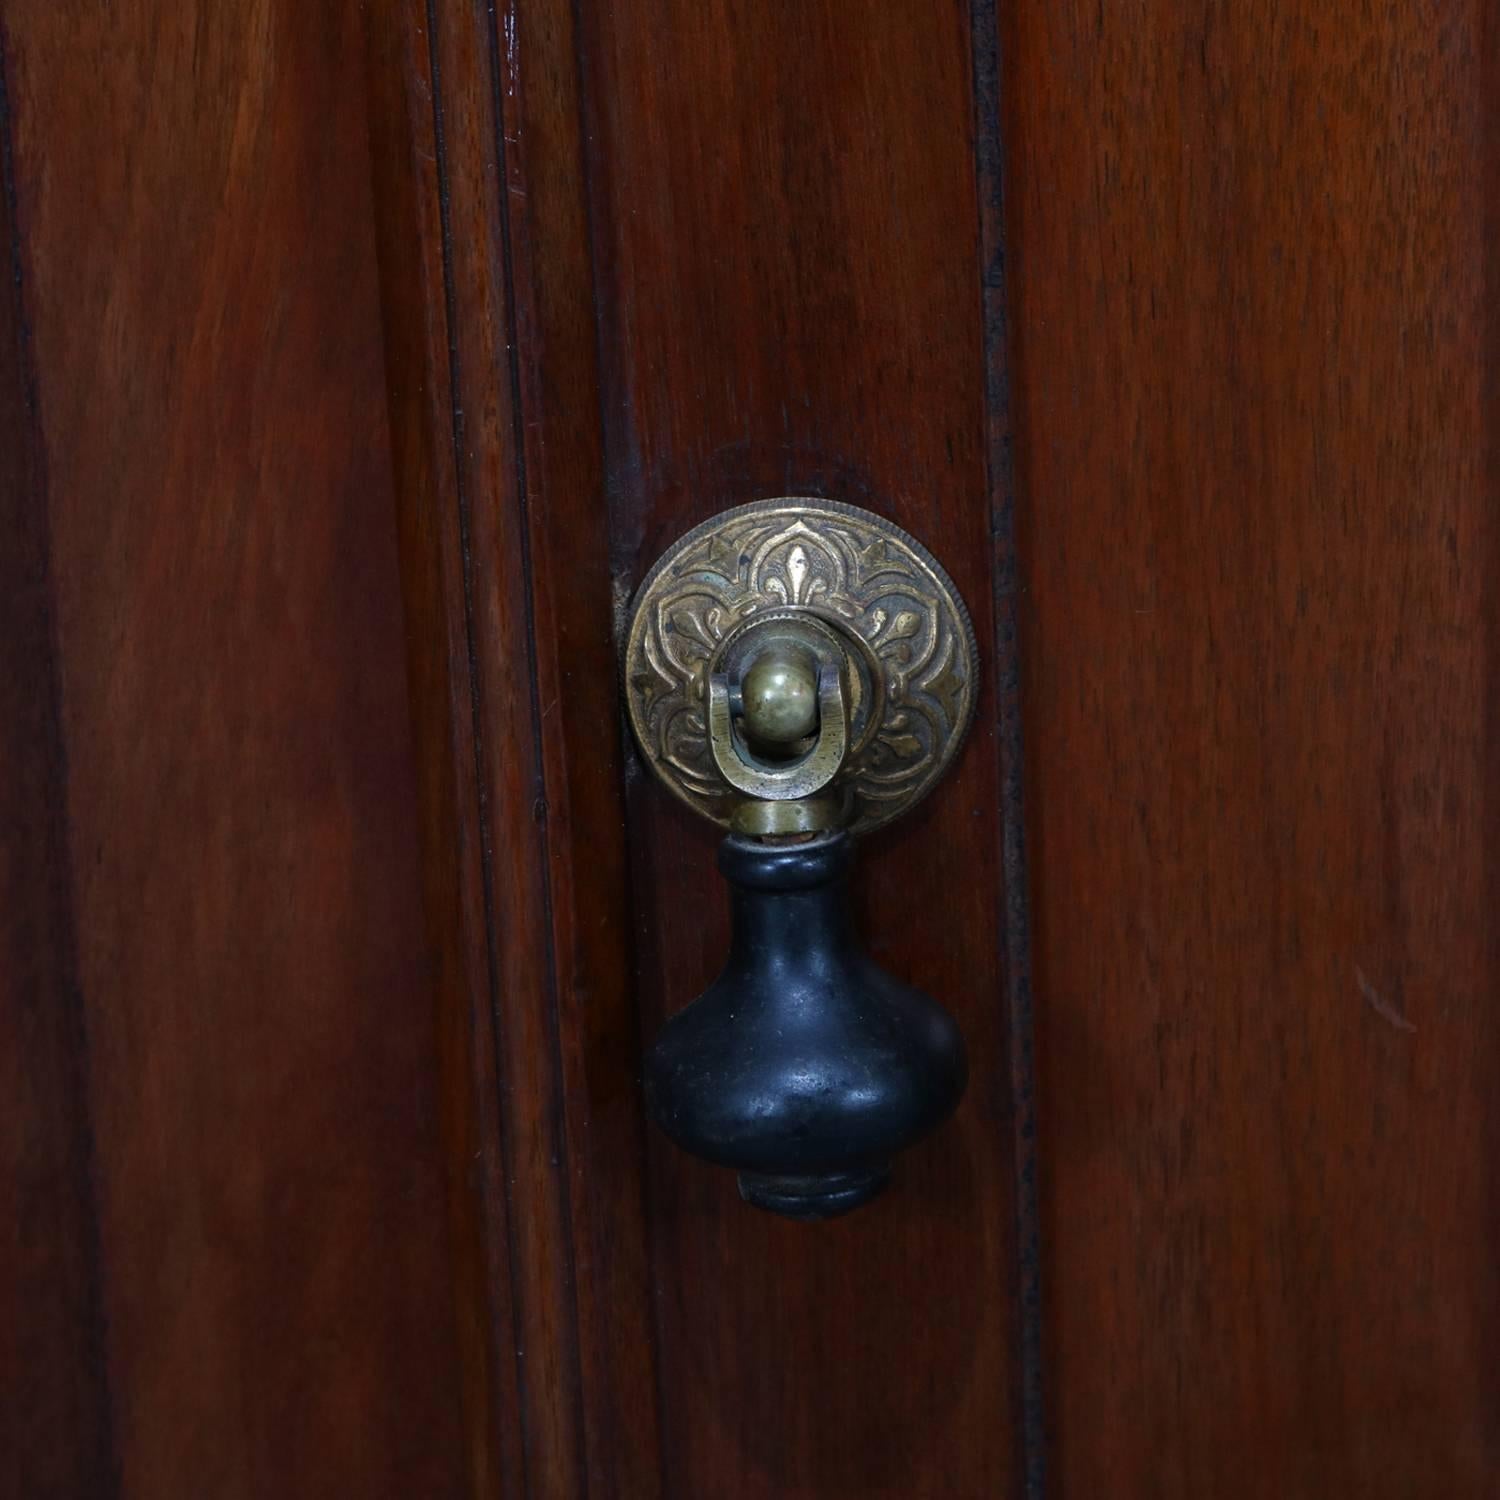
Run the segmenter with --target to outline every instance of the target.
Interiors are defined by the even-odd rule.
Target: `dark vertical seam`
[[[1491,911],[1500,887],[1500,710],[1495,685],[1500,679],[1500,532],[1493,519],[1500,511],[1500,336],[1500,18],[1494,6],[1486,6],[1479,30],[1479,137],[1482,141],[1483,249],[1480,268],[1484,313],[1480,362],[1480,411],[1484,442],[1480,460],[1483,490],[1489,502],[1490,532],[1482,559],[1481,624],[1484,640],[1481,657],[1486,684],[1481,719],[1481,751],[1485,790],[1481,798],[1482,886]],[[1493,1292],[1481,1305],[1481,1330],[1487,1346],[1493,1348],[1500,1334],[1500,1297]],[[1481,1140],[1492,1155],[1500,1138],[1500,1101],[1491,1090]],[[1500,1238],[1500,1183],[1491,1171],[1484,1233]],[[1485,972],[1492,976],[1500,965],[1500,926],[1489,923],[1484,951]],[[1492,1467],[1500,1464],[1500,1430],[1490,1423],[1484,1451]],[[1485,1395],[1493,1402],[1496,1382],[1487,1380]]]
[[[579,137],[596,346],[596,380],[602,492],[605,500],[611,586],[618,586],[618,561],[615,550],[615,490],[609,475],[611,446],[606,393],[606,344],[595,197],[598,174],[595,168],[588,66],[585,58],[583,0],[571,0],[579,119]],[[668,1405],[664,1365],[661,1299],[658,1281],[659,1243],[644,1118],[639,1121],[638,1145],[640,1202],[646,1242],[649,1316],[653,1340],[651,1361],[655,1390],[655,1408],[660,1500],[670,1500],[672,1490],[668,1436]],[[627,928],[637,1037],[641,1033],[636,907],[627,883]],[[622,695],[617,727],[621,749],[621,807],[628,805],[635,746],[626,719]],[[627,882],[636,860],[634,820],[627,816],[624,820],[624,865]],[[616,609],[613,620],[617,658],[623,644],[620,638],[621,619]]]
[[[25,307],[23,260],[9,90],[10,54],[8,29],[0,22],[0,183],[8,224],[9,289],[16,333],[15,355],[30,454],[21,467],[38,521],[36,536],[45,657],[41,664],[45,688],[46,747],[54,766],[46,827],[57,835],[58,936],[64,947],[61,964],[61,999],[66,1006],[65,1029],[69,1050],[68,1066],[77,1103],[71,1125],[80,1135],[87,1287],[83,1316],[85,1343],[91,1355],[85,1377],[93,1388],[100,1430],[92,1438],[109,1496],[121,1493],[122,1477],[115,1439],[113,1385],[104,1279],[105,1267],[100,1219],[101,1180],[92,1097],[88,1016],[79,975],[68,796],[68,761],[62,721],[60,651],[54,606],[50,519],[46,507],[46,484],[40,440],[39,398]]]
[[[425,0],[432,99],[435,163],[438,187],[445,316],[448,349],[455,492],[460,541],[466,657],[474,753],[474,777],[479,839],[491,1016],[498,1014],[498,945],[494,925],[494,872],[484,771],[483,717],[476,655],[469,504],[463,469],[464,434],[456,319],[449,182],[442,104],[441,69],[438,54],[436,0]],[[492,1027],[495,1070],[502,1104],[499,1146],[504,1184],[509,1291],[516,1336],[514,1354],[521,1429],[521,1470],[524,1489],[529,1495],[531,1462],[526,1375],[521,1336],[522,1306],[517,1274],[517,1249],[510,1140],[504,1117],[503,1046],[497,1025]]]
[[[1045,1490],[1045,1432],[1040,1227],[1030,942],[1024,812],[1017,556],[1015,541],[1016,488],[1012,446],[1004,200],[1004,161],[1001,122],[1001,63],[996,0],[972,0],[970,15],[975,106],[975,170],[980,219],[980,268],[986,419],[986,465],[991,514],[995,626],[997,718],[1004,914],[1001,937],[1007,1012],[1015,1185],[1015,1219],[1019,1329],[1021,1474],[1026,1500],[1042,1500]]]
[[[532,726],[532,768],[539,812],[539,845],[536,849],[542,893],[546,973],[547,1033],[552,1055],[553,1100],[551,1126],[558,1148],[555,1154],[562,1220],[566,1231],[565,1272],[571,1300],[573,1365],[573,1402],[578,1464],[584,1497],[589,1491],[589,1478],[582,1389],[581,1328],[578,1303],[575,1250],[559,1013],[560,1005],[551,863],[550,822],[546,783],[535,610],[534,568],[530,529],[530,499],[525,447],[524,402],[520,364],[520,333],[517,322],[502,66],[495,3],[485,0],[498,182],[502,280],[506,337],[506,376],[511,390],[511,424],[525,609],[528,696]]]

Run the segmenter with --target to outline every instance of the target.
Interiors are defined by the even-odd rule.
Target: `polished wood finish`
[[[404,573],[423,765],[433,788],[424,812],[430,897],[437,912],[460,910],[479,1079],[495,1102],[472,1144],[487,1162],[486,1207],[501,1329],[490,1384],[506,1493],[636,1497],[661,1483],[640,1146],[643,1138],[623,834],[611,581],[602,512],[593,325],[573,35],[567,7],[533,7],[520,14],[406,3],[377,7],[370,20],[372,80],[381,105],[376,154],[388,350],[401,502]]]
[[[44,1071],[22,1074],[21,1127],[41,1132],[55,1188],[21,1197],[19,1226],[58,1253],[53,1311],[27,1305],[22,1326],[39,1379],[6,1380],[24,1442],[4,1454],[10,1493],[169,1496],[455,1495],[467,1492],[437,1084],[375,265],[361,33],[356,6],[280,3],[206,11],[124,0],[114,5],[9,3],[4,14],[18,292],[33,380],[34,463],[19,457],[29,594],[5,605],[29,616],[20,738],[20,852],[35,849],[31,969],[15,973],[22,1039]]]
[[[1476,1497],[1493,1494],[1500,1465],[1500,1317],[1496,1164],[1500,1157],[1495,865],[1497,504],[1494,274],[1499,210],[1494,21],[1478,2],[1427,10],[1302,1],[1267,7],[1012,5],[1006,38],[1015,379],[1040,1087],[1052,1492],[1067,1496]]]
[[[968,531],[952,554],[983,634],[989,628],[978,225],[972,164],[916,124],[918,101],[964,130],[971,106],[967,16],[956,8],[921,71],[902,59],[926,28],[840,5],[785,30],[761,21],[731,49],[729,12],[581,10],[531,5],[501,12],[391,5],[377,14],[374,68],[417,143],[395,166],[378,150],[393,213],[381,231],[399,461],[406,473],[409,633],[451,685],[430,695],[429,742],[449,763],[454,812],[432,841],[437,876],[480,847],[493,852],[470,873],[491,932],[510,1222],[506,1263],[526,1365],[514,1380],[528,1482],[541,1493],[619,1493],[818,1494],[835,1485],[900,1494],[999,1484],[1019,1466],[1012,1440],[1010,1152],[997,928],[999,840],[975,809],[997,803],[993,717],[974,735],[962,772],[869,873],[871,935],[884,961],[948,996],[967,1022],[981,1080],[946,1143],[914,1159],[890,1203],[814,1237],[747,1212],[727,1179],[692,1165],[643,1128],[634,1084],[641,1040],[722,961],[724,898],[711,864],[715,837],[621,774],[613,633],[623,601],[660,546],[695,520],[771,486],[877,503],[923,535]],[[954,849],[976,872],[953,930],[932,934],[903,921],[911,879],[932,885]],[[810,217],[801,199],[822,159],[858,145],[864,169],[839,206]],[[913,1276],[992,1284],[977,1316],[900,1297]],[[648,53],[659,29],[696,31],[714,68],[673,68]],[[910,430],[890,429],[872,388],[904,390]],[[921,205],[916,224],[889,221],[879,184]],[[951,1465],[929,1472],[927,1432],[953,1432]],[[786,67],[842,83],[830,92],[775,84]],[[892,304],[881,289],[895,276],[913,290],[909,305]],[[922,1372],[922,1409],[907,1419],[912,1371]],[[740,136],[757,147],[699,170]],[[839,1350],[840,1381],[828,1382],[825,1349]],[[629,795],[632,855],[617,811]]]
[[[622,594],[679,532],[730,504],[764,495],[813,493],[875,506],[942,552],[987,644],[992,638],[976,182],[966,142],[974,129],[968,11],[835,1],[791,8],[636,0],[581,7],[609,522]],[[671,1494],[732,1496],[1010,1494],[1016,1468],[1011,1165],[999,942],[998,783],[992,675],[983,689],[978,725],[955,771],[921,812],[867,845],[862,872],[865,931],[877,961],[945,1000],[963,1024],[975,1062],[972,1090],[953,1124],[901,1162],[889,1197],[817,1232],[745,1211],[727,1178],[650,1137],[650,1186],[659,1280],[656,1330]],[[645,1034],[711,980],[725,953],[723,890],[713,871],[714,836],[640,779],[630,785],[632,877],[640,934],[638,982]],[[974,1295],[912,1295],[921,1286],[974,1289]]]
[[[0,1246],[1,1493],[17,1496],[1019,1497],[1485,1497],[1500,1466],[1495,955],[1496,311],[1500,63],[1478,0],[1430,14],[1310,0],[1251,8],[874,0],[381,0],[219,7],[0,0],[2,222],[12,272],[0,312],[0,555],[0,1175],[11,1231]],[[760,1215],[643,1121],[641,1046],[719,967],[727,931],[714,835],[647,782],[620,723],[615,642],[632,588],[670,540],[729,504],[791,492],[877,508],[934,548],[974,611],[985,672],[977,725],[951,778],[860,853],[863,930],[879,963],[948,1002],[967,1034],[973,1078],[956,1120],[901,1162],[888,1197],[815,1228]]]
[[[109,1482],[111,1441],[92,1192],[82,1010],[77,984],[48,519],[32,360],[19,286],[19,255],[8,100],[0,95],[0,239],[9,272],[0,305],[0,764],[0,1101],[0,1211],[6,1216],[0,1251],[0,1388],[11,1395],[0,1403],[0,1492],[10,1500],[51,1500],[103,1491]],[[7,59],[0,54],[0,89]]]

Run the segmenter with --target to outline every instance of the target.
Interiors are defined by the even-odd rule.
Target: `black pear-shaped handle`
[[[822,1219],[856,1208],[885,1186],[893,1157],[951,1114],[966,1084],[965,1049],[956,1023],[939,1005],[878,967],[858,942],[847,903],[853,837],[889,823],[927,794],[956,758],[976,705],[978,658],[972,626],[953,582],[921,544],[885,517],[830,500],[784,496],[736,507],[683,535],[654,564],[633,599],[623,646],[624,705],[646,765],[677,798],[730,830],[718,856],[733,896],[733,940],[726,968],[705,993],[666,1023],[645,1060],[644,1085],[651,1117],[686,1151],[737,1170],[742,1196],[754,1205],[798,1219]]]
[[[738,1171],[741,1196],[754,1205],[797,1219],[829,1218],[865,1203],[887,1183],[892,1158],[944,1120],[956,1108],[967,1078],[965,1046],[957,1025],[940,1005],[878,967],[857,940],[847,898],[853,844],[837,830],[788,845],[729,835],[720,846],[719,864],[733,892],[733,935],[727,967],[707,991],[664,1025],[645,1062],[645,1092],[652,1117],[684,1150]]]

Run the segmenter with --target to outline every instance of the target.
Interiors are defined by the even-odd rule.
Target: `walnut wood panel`
[[[1496,52],[1492,17],[1476,2],[1427,9],[1318,2],[1212,8],[1158,0],[1139,6],[1024,4],[1007,8],[1007,175],[1016,296],[1014,357],[1038,1027],[1053,1492],[1065,1496],[1476,1496],[1491,1494],[1500,1460],[1500,1271],[1496,832],[1497,481],[1495,436]]]
[[[816,493],[882,510],[931,545],[960,584],[987,647],[991,633],[991,520],[969,10],[829,0],[790,8],[679,0],[580,5],[605,469],[617,597],[622,603],[658,552],[689,526],[738,501],[784,493]],[[1015,1426],[1013,1166],[1004,984],[1000,966],[999,779],[992,675],[986,677],[978,726],[956,770],[918,814],[866,846],[862,882],[865,930],[878,960],[948,1002],[965,1027],[974,1062],[971,1090],[954,1123],[901,1163],[889,1197],[847,1219],[811,1229],[752,1212],[737,1199],[731,1175],[694,1163],[653,1133],[647,1147],[667,1494],[730,1496],[1012,1494],[1022,1458]],[[631,874],[643,1039],[712,977],[725,954],[724,897],[713,867],[715,835],[638,776],[630,782]]]
[[[499,1166],[489,1187],[491,1221],[505,1237],[489,1264],[502,1326],[493,1351],[500,1465],[510,1494],[645,1496],[661,1488],[644,1209],[636,1015],[631,973],[608,547],[599,450],[594,328],[571,9],[533,4],[498,15],[485,5],[377,6],[371,15],[372,71],[381,111],[376,150],[388,347],[403,528],[403,560],[424,775],[435,787],[424,814],[430,899],[439,913],[457,901],[468,913],[477,1066],[497,1100],[472,1148]]]
[[[60,1084],[54,1154],[77,1161],[66,1089],[73,1069],[92,1132],[102,1315],[98,1339],[61,1263],[56,1284],[81,1309],[40,1364],[41,1386],[10,1382],[6,1404],[41,1409],[51,1441],[79,1448],[20,1479],[21,1494],[452,1496],[467,1491],[428,952],[424,926],[375,263],[361,38],[356,7],[266,3],[214,9],[123,0],[113,5],[16,2],[4,11],[21,291],[36,378],[36,479],[44,479],[55,631],[59,764],[24,783],[39,802],[24,825],[40,842],[32,942],[60,953],[36,972],[36,1037],[65,1037],[74,984],[88,1046],[27,1085]],[[22,644],[36,655],[35,749],[49,746],[44,629],[34,623]],[[71,1432],[48,1385],[63,1359],[77,1376]],[[69,1202],[70,1256],[86,1258],[90,1232]],[[95,1381],[113,1400],[101,1417]]]
[[[3,8],[4,237],[13,270],[0,319],[0,628],[3,1166],[16,1206],[0,1265],[14,1314],[1,1365],[9,1493],[178,1495],[1041,1496],[1035,1148],[1042,1145],[1050,1491],[1061,1496],[1481,1496],[1500,1465],[1496,907],[1496,252],[1500,231],[1495,32],[1475,0],[1429,15],[1307,0],[1228,11],[1157,0],[1119,12],[1029,1],[1005,7],[1005,203],[992,3],[470,0],[206,7],[15,0]],[[646,781],[619,728],[614,630],[643,570],[681,530],[735,502],[792,491],[875,507],[933,546],[972,606],[987,664],[978,725],[956,770],[917,815],[867,843],[860,902],[875,956],[950,1004],[969,1035],[974,1081],[956,1120],[900,1164],[889,1196],[846,1220],[812,1229],[763,1216],[643,1124],[639,1049],[718,968],[727,934],[714,837]],[[1017,691],[1024,688],[1042,1090],[1034,1138]]]
[[[621,753],[613,627],[636,578],[677,530],[740,499],[792,489],[828,494],[880,507],[939,546],[989,634],[993,381],[1000,353],[984,336],[968,12],[953,8],[935,33],[893,7],[825,6],[787,26],[710,7],[569,7],[391,3],[372,9],[377,191],[411,659],[423,772],[429,902],[465,960],[479,1055],[492,1008],[498,1077],[480,1082],[475,1154],[492,1164],[481,1228],[500,1331],[477,1378],[497,1414],[497,1470],[530,1494],[1008,1493],[1024,1461],[1015,1415],[1011,1118],[993,699],[957,776],[916,821],[872,850],[868,894],[874,946],[886,962],[949,997],[970,1030],[976,1081],[959,1123],[909,1164],[890,1203],[814,1233],[758,1216],[738,1202],[730,1177],[700,1169],[643,1130],[637,1086],[640,1048],[668,1007],[688,999],[722,958],[724,911],[709,828],[692,829],[634,775],[634,752]],[[946,912],[940,928],[907,921],[914,888]],[[974,1288],[973,1296],[915,1297],[918,1284]]]
[[[4,1299],[0,1359],[0,1493],[12,1500],[50,1500],[107,1492],[110,1478],[110,1421],[105,1378],[82,1027],[76,978],[48,526],[32,369],[21,294],[4,57],[0,55],[0,237],[8,273],[0,310],[0,1152],[0,1283]]]

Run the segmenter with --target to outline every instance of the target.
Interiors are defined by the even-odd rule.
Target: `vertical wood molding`
[[[438,121],[427,6],[415,1],[372,6],[367,12],[372,152],[387,375],[407,641],[407,670],[417,751],[427,917],[438,1001],[450,1220],[454,1226],[456,1298],[464,1364],[465,1421],[472,1492],[478,1496],[529,1494],[515,1247],[511,1235],[510,1183],[494,1005],[494,960],[475,730],[474,685],[459,483]]]
[[[1011,305],[1014,264],[1007,252],[1002,37],[996,0],[972,0],[976,174],[980,221],[980,283],[985,370],[986,452],[993,558],[995,709],[1000,791],[997,818],[1001,847],[1002,913],[998,923],[1008,1024],[1006,1056],[1014,1149],[1016,1238],[1018,1491],[1030,1500],[1042,1500],[1046,1486],[1043,1360],[1044,1303],[1039,1198],[1040,1144],[1037,1133],[1029,885],[1026,852],[1020,625],[1022,578],[1015,537],[1017,480],[1013,446]]]

